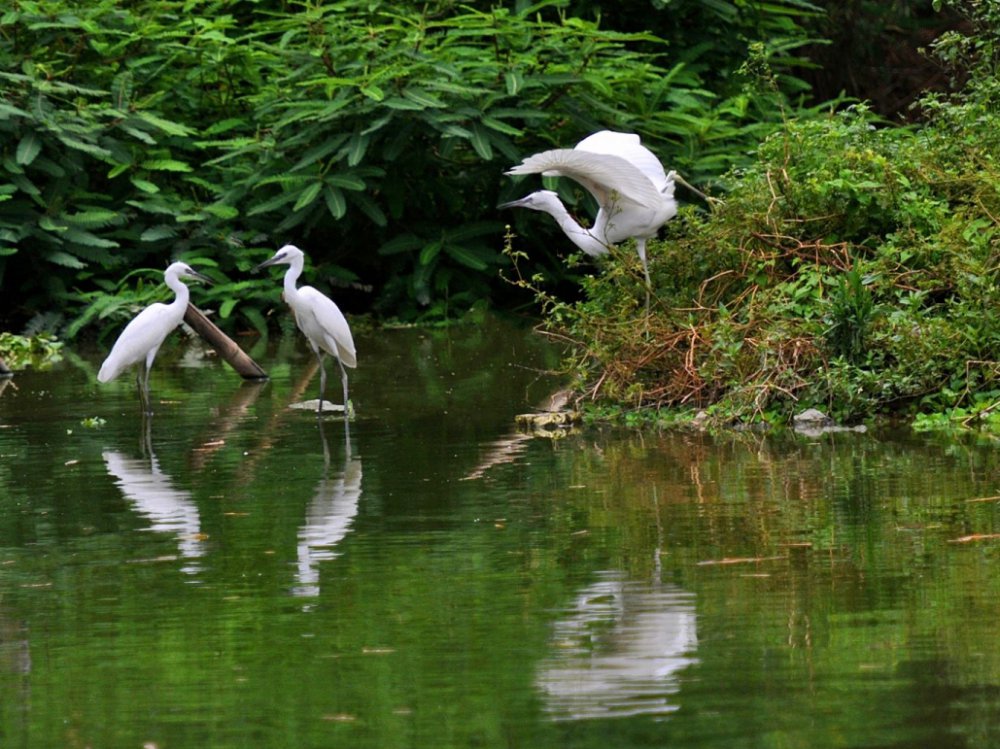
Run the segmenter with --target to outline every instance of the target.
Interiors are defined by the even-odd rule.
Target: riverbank
[[[845,425],[881,417],[950,420],[955,413],[965,422],[988,421],[1000,402],[1000,133],[999,95],[992,85],[974,88],[956,100],[926,99],[927,124],[913,128],[885,127],[861,105],[823,118],[788,122],[760,146],[754,166],[728,176],[725,201],[709,210],[688,205],[650,247],[653,301],[646,312],[641,267],[630,244],[595,266],[588,258],[570,258],[582,271],[583,300],[569,303],[551,296],[537,280],[515,276],[516,282],[534,291],[545,313],[543,332],[566,347],[563,368],[583,402],[600,412],[643,415],[705,412],[712,423],[788,423],[794,414],[816,407]],[[517,264],[516,237],[508,251]]]

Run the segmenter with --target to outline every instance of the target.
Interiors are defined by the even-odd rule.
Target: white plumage
[[[138,364],[137,381],[141,405],[145,413],[151,413],[149,394],[149,373],[159,349],[166,338],[182,321],[189,301],[189,289],[179,278],[184,276],[211,283],[210,279],[195,271],[188,265],[182,262],[175,262],[164,271],[164,279],[167,286],[175,292],[175,299],[169,304],[157,303],[151,304],[131,320],[119,336],[101,367],[97,377],[99,382],[105,383],[114,379],[131,366]]]
[[[285,245],[271,258],[255,267],[254,271],[278,264],[288,265],[283,284],[283,298],[292,310],[298,327],[306,337],[318,359],[320,367],[320,394],[318,413],[322,413],[322,405],[325,391],[326,377],[322,354],[327,353],[336,358],[340,366],[342,377],[345,419],[348,415],[348,380],[345,367],[355,368],[357,364],[355,346],[347,320],[334,302],[313,287],[307,286],[296,288],[296,283],[303,270],[304,262],[304,253],[293,245]]]
[[[600,208],[592,226],[586,229],[573,218],[554,192],[549,190],[536,191],[519,200],[503,204],[499,208],[522,207],[545,212],[553,216],[569,239],[587,255],[596,256],[606,254],[611,246],[630,238],[635,238],[648,289],[650,284],[646,254],[646,241],[655,236],[660,227],[678,213],[674,194],[676,173],[667,173],[655,155],[642,145],[637,134],[601,130],[582,140],[572,149],[553,149],[528,157],[519,165],[508,171],[508,175],[541,173],[545,176],[565,176],[577,181],[593,195]]]

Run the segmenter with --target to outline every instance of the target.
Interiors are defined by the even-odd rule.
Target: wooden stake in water
[[[217,351],[220,356],[244,379],[253,380],[268,379],[267,373],[232,340],[216,326],[199,310],[189,303],[183,320]]]

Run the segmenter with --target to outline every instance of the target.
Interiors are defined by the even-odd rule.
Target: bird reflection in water
[[[148,530],[177,536],[179,553],[185,563],[182,568],[186,573],[195,574],[201,570],[199,560],[205,552],[199,512],[190,492],[175,487],[171,478],[161,470],[152,446],[149,420],[144,418],[142,436],[143,458],[131,458],[119,452],[107,451],[103,453],[106,468],[126,498],[140,515],[151,521]]]
[[[314,597],[319,595],[319,564],[340,556],[335,547],[348,533],[358,510],[358,505],[361,494],[362,464],[360,457],[352,455],[349,428],[345,428],[343,470],[330,474],[330,452],[321,421],[318,427],[323,446],[324,462],[323,477],[317,485],[314,495],[307,509],[304,523],[299,528],[297,540],[297,565],[295,595],[303,597]]]
[[[696,623],[693,596],[675,586],[657,582],[629,581],[616,570],[599,574],[600,579],[580,592],[564,615],[554,625],[552,654],[540,666],[536,683],[544,696],[547,712],[556,720],[623,717],[644,714],[666,714],[678,709],[669,699],[678,689],[677,673],[696,661],[693,656],[697,646]]]

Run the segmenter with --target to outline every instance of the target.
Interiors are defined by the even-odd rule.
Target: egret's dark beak
[[[251,272],[255,273],[267,267],[271,266],[280,262],[285,256],[283,252],[259,264],[253,268]]]
[[[192,269],[186,272],[185,275],[191,278],[195,279],[204,283],[207,285],[213,285],[214,283],[212,279]]]
[[[518,200],[502,203],[496,207],[500,210],[517,207],[521,207],[527,198],[523,198]]]

